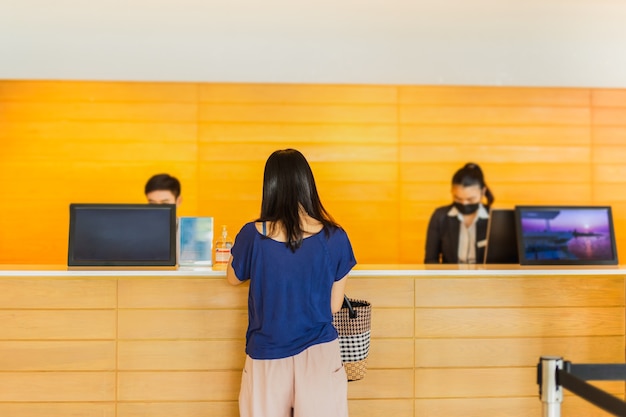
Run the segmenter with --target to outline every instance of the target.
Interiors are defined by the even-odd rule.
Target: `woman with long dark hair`
[[[347,234],[332,218],[321,203],[310,166],[304,156],[296,150],[286,149],[272,153],[265,165],[261,214],[257,220],[244,225],[236,237],[227,271],[227,281],[234,285],[250,280],[248,303],[248,327],[246,335],[246,359],[239,398],[240,416],[245,417],[291,417],[347,416],[347,377],[341,361],[337,333],[332,323],[332,314],[341,308],[348,274],[356,262]]]
[[[483,173],[480,167],[474,163],[467,163],[455,173],[452,179],[452,185],[451,192],[453,200],[452,204],[437,208],[432,215],[428,227],[424,262],[449,264],[458,263],[483,263],[487,234],[487,226],[489,215],[489,209],[494,200],[494,196],[486,185]]]

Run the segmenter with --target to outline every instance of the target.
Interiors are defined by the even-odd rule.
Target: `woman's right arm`
[[[236,275],[233,267],[232,266],[233,256],[232,258],[232,254],[227,265],[226,276],[227,282],[231,284],[232,285],[238,285],[242,283],[244,281],[239,280]]]
[[[339,311],[343,304],[346,284],[348,277],[347,275],[341,279],[334,282],[332,287],[331,294],[331,310],[333,314]]]

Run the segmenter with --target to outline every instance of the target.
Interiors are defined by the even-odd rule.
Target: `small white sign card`
[[[179,217],[178,222],[178,264],[181,266],[212,266],[212,250],[214,222],[213,217],[199,216],[194,217]]]

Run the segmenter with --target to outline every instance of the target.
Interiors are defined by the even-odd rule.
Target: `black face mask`
[[[454,207],[463,215],[467,215],[475,213],[479,208],[479,203],[471,204],[464,204],[456,202],[453,202]]]

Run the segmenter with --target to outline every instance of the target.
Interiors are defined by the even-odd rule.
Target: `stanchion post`
[[[540,375],[539,381],[540,387],[540,398],[542,402],[542,417],[561,417],[561,405],[563,398],[563,391],[562,387],[557,380],[557,369],[563,369],[563,361],[562,357],[552,356],[542,356],[540,359],[539,369]]]

